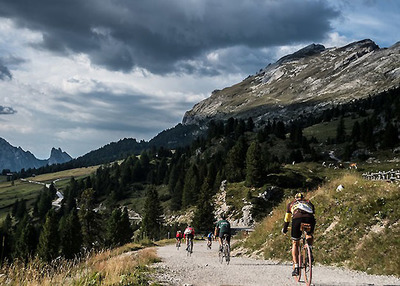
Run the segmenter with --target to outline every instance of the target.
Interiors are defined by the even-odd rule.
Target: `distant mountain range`
[[[38,168],[48,165],[59,164],[67,162],[73,159],[70,155],[60,149],[52,148],[50,158],[45,160],[37,159],[32,153],[28,151],[24,151],[21,147],[15,147],[10,144],[4,139],[0,137],[0,170],[9,170],[13,172],[19,172],[21,169]]]

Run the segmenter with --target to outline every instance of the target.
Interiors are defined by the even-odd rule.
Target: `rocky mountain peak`
[[[366,39],[337,48],[326,48],[322,45],[312,44],[290,55],[281,58],[275,63],[268,66],[255,75],[250,76],[241,82],[230,87],[214,91],[211,96],[195,105],[192,110],[187,111],[183,119],[183,124],[196,124],[212,119],[225,119],[232,117],[246,118],[251,117],[255,120],[262,120],[277,119],[285,121],[295,118],[301,114],[312,112],[320,112],[333,105],[340,104],[381,92],[390,88],[400,86],[400,45],[396,45],[382,49],[370,39]]]
[[[25,151],[20,147],[15,147],[13,146],[3,138],[0,138],[0,170],[6,169],[17,172],[24,168],[24,169],[35,168],[39,168],[48,164],[49,165],[63,163],[70,161],[73,158],[65,152],[63,152],[59,147],[58,149],[52,148],[50,158],[44,160],[38,159],[29,151]]]
[[[67,153],[62,151],[61,148],[59,148],[57,149],[53,147],[51,150],[51,154],[49,160],[48,158],[48,163],[49,165],[56,164],[64,163],[69,161],[72,160],[72,157],[68,154]]]
[[[277,61],[277,64],[282,64],[285,62],[287,62],[293,60],[298,60],[298,59],[306,57],[315,55],[320,53],[325,50],[325,47],[323,45],[319,44],[312,44],[307,46],[292,54],[285,56],[281,58]]]
[[[341,48],[338,49],[341,50],[357,50],[364,49],[369,51],[378,50],[379,48],[379,46],[373,41],[369,39],[365,39],[363,40],[351,43]]]

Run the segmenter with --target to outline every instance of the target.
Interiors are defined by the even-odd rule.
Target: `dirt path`
[[[272,285],[277,286],[292,285],[305,285],[305,283],[296,283],[291,276],[291,264],[281,264],[268,260],[260,260],[238,257],[232,257],[230,265],[223,265],[218,262],[217,245],[215,242],[212,250],[207,250],[205,242],[195,242],[194,247],[194,251],[191,257],[187,257],[184,247],[178,251],[174,245],[170,245],[158,248],[158,254],[161,258],[162,262],[155,265],[157,271],[156,278],[163,285],[194,285],[198,286],[203,285],[222,285],[226,286],[237,285]],[[400,280],[394,277],[384,276],[374,276],[337,268],[321,266],[317,266],[313,268],[313,285],[333,286],[340,285],[360,286],[385,285],[400,285]]]

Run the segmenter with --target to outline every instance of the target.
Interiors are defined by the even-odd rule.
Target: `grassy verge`
[[[52,262],[51,265],[45,264],[37,259],[32,259],[26,264],[18,261],[10,265],[5,265],[1,268],[0,277],[0,285],[23,285],[28,286],[49,285],[77,285],[81,286],[98,285],[158,285],[150,282],[148,265],[159,261],[155,248],[149,248],[139,244],[132,243],[112,250],[107,250],[94,253],[90,253],[82,259],[70,260],[65,260],[61,259]]]
[[[346,174],[323,185],[316,190],[307,194],[316,207],[316,214],[317,224],[315,234],[314,254],[316,262],[328,265],[342,266],[372,274],[380,274],[400,276],[400,194],[398,185],[385,182],[363,180],[358,174]],[[282,261],[291,261],[291,248],[290,235],[285,236],[280,233],[286,206],[290,199],[280,204],[267,218],[262,221],[251,235],[238,245],[247,249],[247,254],[256,253],[267,259],[274,259]],[[340,184],[344,185],[345,189],[339,192],[335,188]]]

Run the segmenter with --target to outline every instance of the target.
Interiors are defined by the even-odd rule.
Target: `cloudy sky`
[[[61,148],[75,158],[111,142],[124,138],[149,140],[163,130],[180,123],[185,112],[198,102],[208,97],[214,89],[220,89],[238,82],[281,57],[312,43],[321,43],[327,47],[340,46],[369,37],[381,47],[389,47],[400,40],[400,1],[392,0],[245,0],[136,0],[0,0],[0,136],[14,146],[31,151],[37,158],[48,158],[52,147]]]

